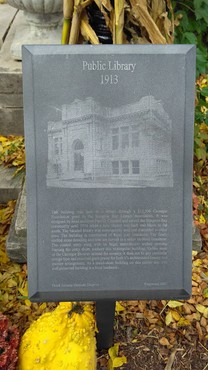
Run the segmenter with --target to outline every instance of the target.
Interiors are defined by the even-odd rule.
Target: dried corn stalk
[[[123,42],[123,37],[124,19],[124,0],[114,0],[115,13],[114,18],[114,33],[113,38],[114,44],[122,44]]]
[[[85,10],[90,4],[95,3],[104,17],[106,28],[112,33],[112,39],[114,44],[130,43],[137,44],[148,44],[146,43],[160,44],[173,43],[174,33],[174,18],[171,4],[171,0],[114,0],[114,7],[110,0],[64,0],[64,21],[62,43],[68,43],[73,44],[78,43],[80,32],[85,41],[95,44],[99,44],[99,39],[92,27],[88,18],[88,14]]]
[[[96,34],[90,25],[89,22],[86,12],[85,13],[84,11],[83,16],[81,20],[81,24],[80,27],[81,33],[84,39],[88,41],[92,44],[99,44],[99,40]]]
[[[63,12],[64,18],[63,22],[62,35],[62,44],[68,44],[69,42],[69,38],[71,26],[71,22],[73,14],[74,4],[74,0],[64,0],[63,3]]]

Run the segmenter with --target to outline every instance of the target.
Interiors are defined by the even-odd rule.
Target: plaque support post
[[[103,300],[99,301],[96,301],[96,316],[98,331],[99,331],[97,335],[97,346],[98,350],[110,348],[113,344],[114,328],[113,330],[114,325],[115,307],[115,301],[108,301]]]

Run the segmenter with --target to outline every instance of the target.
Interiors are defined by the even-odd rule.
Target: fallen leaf
[[[119,343],[116,343],[113,347],[109,348],[108,353],[110,358],[109,359],[108,366],[109,370],[113,370],[114,368],[122,366],[122,365],[127,363],[127,360],[125,356],[123,356],[119,357],[118,355],[119,347]]]
[[[208,288],[206,288],[205,290],[204,288],[203,295],[204,298],[208,298]]]
[[[41,304],[39,308],[42,310],[44,310],[47,306],[47,304],[45,302]]]
[[[198,253],[198,251],[192,251],[192,257],[194,258]]]
[[[207,325],[207,321],[205,317],[203,316],[202,315],[200,322],[201,326],[205,327],[205,329]]]
[[[201,265],[202,264],[202,260],[201,259],[197,259],[193,261],[193,266],[197,267]]]
[[[190,313],[195,312],[195,307],[192,305],[186,302],[187,303],[184,303],[183,307],[183,311],[187,314],[192,314]]]
[[[174,320],[179,321],[181,317],[179,313],[177,311],[171,310],[171,313]]]
[[[178,307],[183,306],[184,303],[183,303],[176,301],[171,300],[171,301],[168,302],[167,305],[168,306],[171,308],[175,308]]]
[[[8,139],[5,137],[0,135],[0,142],[6,142]]]
[[[195,321],[199,321],[201,317],[200,313],[198,312],[196,312],[189,315],[186,315],[186,319],[190,321],[191,322],[195,320]]]
[[[22,296],[26,296],[27,298],[28,294],[28,285],[27,281],[24,281],[21,287],[18,288],[19,293],[20,292]]]
[[[7,286],[10,288],[17,286],[17,284],[16,280],[15,280],[11,278],[11,279],[8,280]]]
[[[183,317],[177,322],[177,326],[179,327],[186,326],[190,326],[191,324],[189,320]]]
[[[116,300],[116,305],[115,309],[117,313],[124,311],[125,311],[125,308],[117,301]]]
[[[170,344],[170,343],[166,337],[162,337],[159,341],[160,344],[164,346],[169,346]]]
[[[200,322],[196,322],[196,327],[199,337],[200,341],[203,337],[203,332],[201,327],[199,323]]]
[[[199,222],[203,224],[207,223],[206,222],[206,221],[205,217],[201,214],[199,218]]]
[[[125,356],[121,356],[123,357],[117,357],[113,359],[113,368],[116,368],[122,366],[122,365],[127,363],[127,360]]]
[[[197,304],[196,307],[197,311],[203,314],[206,309],[206,307],[200,304]]]
[[[166,325],[169,326],[173,319],[171,311],[169,311],[166,316],[165,321]]]
[[[27,299],[25,301],[25,305],[29,307],[31,306],[31,301]]]

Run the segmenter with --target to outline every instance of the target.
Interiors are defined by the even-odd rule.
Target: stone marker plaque
[[[32,300],[41,301],[119,299],[182,299],[190,296],[191,288],[192,213],[192,164],[195,67],[195,47],[190,45],[100,46],[81,45],[80,46],[24,46],[23,52],[24,117],[25,125],[27,163],[28,251],[29,293]]]

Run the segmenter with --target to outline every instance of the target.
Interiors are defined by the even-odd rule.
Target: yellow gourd
[[[95,327],[95,322],[91,306],[87,304],[83,304],[74,302],[61,302],[54,311],[43,314],[37,321],[33,322],[22,338],[19,351],[19,370],[96,370],[96,350]]]

